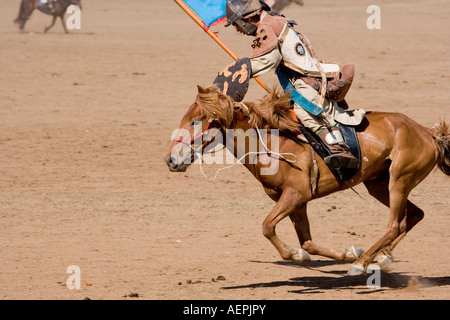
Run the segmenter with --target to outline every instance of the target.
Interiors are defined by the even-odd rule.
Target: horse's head
[[[172,133],[172,144],[169,151],[164,160],[168,166],[170,171],[177,172],[184,172],[187,168],[205,149],[209,145],[215,141],[216,134],[224,128],[229,127],[233,117],[233,100],[221,93],[217,87],[213,86],[205,88],[198,86],[198,94],[196,99],[182,119],[179,128]]]

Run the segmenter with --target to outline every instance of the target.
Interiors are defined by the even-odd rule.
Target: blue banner
[[[227,0],[183,0],[203,21],[207,27],[209,27],[220,19],[226,15],[225,9]]]

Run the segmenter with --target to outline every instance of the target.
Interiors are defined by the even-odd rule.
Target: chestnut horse
[[[71,5],[77,5],[81,10],[81,0],[54,0],[54,10],[53,14],[47,6],[39,6],[38,4],[39,0],[21,0],[21,2],[18,17],[13,21],[19,25],[20,30],[23,30],[26,22],[29,18],[34,10],[37,9],[46,14],[53,16],[52,24],[47,27],[44,30],[45,33],[54,26],[56,19],[59,17],[61,20],[65,33],[68,33],[65,22],[64,17],[68,7]]]
[[[246,156],[244,166],[261,182],[266,194],[277,203],[263,222],[263,233],[275,247],[283,259],[299,262],[310,261],[309,254],[322,256],[342,261],[354,261],[348,272],[349,275],[363,274],[374,260],[382,267],[390,263],[392,250],[399,242],[424,216],[424,211],[407,199],[410,192],[437,166],[447,175],[450,175],[450,136],[449,127],[443,122],[438,123],[434,129],[426,128],[401,113],[369,112],[362,123],[356,128],[361,150],[361,156],[364,160],[355,176],[344,182],[335,177],[321,158],[316,155],[309,144],[295,139],[289,130],[298,130],[298,124],[290,116],[290,96],[275,91],[257,103],[237,103],[221,93],[214,85],[206,88],[198,87],[198,96],[182,119],[165,161],[171,171],[185,171],[196,155],[208,145],[214,143],[215,138],[205,139],[206,135],[214,129],[225,135],[225,129],[257,130],[275,128],[280,132],[277,142],[279,153],[269,151],[265,157],[259,156],[255,163],[250,164],[250,156]],[[390,209],[390,215],[386,233],[366,252],[353,247],[346,250],[332,250],[317,246],[312,240],[307,214],[307,202],[356,185],[363,182],[370,194]],[[276,224],[288,216],[292,221],[302,248],[295,249],[283,243],[275,233]],[[261,174],[262,170],[268,167],[267,155],[278,164],[278,170],[272,174]],[[226,146],[233,155],[239,147],[237,139],[230,143],[226,142]],[[267,151],[275,146],[272,135],[267,134]],[[195,123],[202,127],[200,134],[193,132]],[[196,142],[201,138],[203,144],[196,146]],[[187,132],[189,137],[198,135],[191,139],[185,137]],[[245,142],[247,150],[249,142]]]

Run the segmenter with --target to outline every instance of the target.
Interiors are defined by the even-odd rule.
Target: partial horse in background
[[[67,8],[71,5],[75,5],[82,9],[81,0],[54,0],[53,5],[53,13],[47,4],[40,3],[40,0],[21,0],[21,2],[18,17],[13,21],[19,25],[20,30],[23,30],[27,20],[29,19],[34,9],[37,9],[45,14],[53,16],[52,24],[44,29],[45,34],[49,29],[53,27],[57,18],[60,17],[65,33],[69,33],[68,32],[64,18]]]
[[[303,0],[265,0],[265,1],[270,7],[273,11],[280,12],[292,2],[301,6],[305,5]]]

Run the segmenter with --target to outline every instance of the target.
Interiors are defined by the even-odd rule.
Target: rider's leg
[[[364,110],[356,112],[352,115],[346,112],[338,106],[336,102],[325,99],[322,106],[323,110],[322,113],[316,116],[304,110],[301,106],[294,104],[294,111],[297,116],[305,127],[309,128],[314,133],[321,138],[332,154],[324,159],[327,165],[336,168],[343,167],[352,168],[357,167],[358,161],[351,153],[346,145],[335,120],[341,121],[347,124],[358,124],[361,120],[364,114]],[[313,88],[300,79],[297,79],[294,84],[297,91],[305,98],[317,105],[320,105],[320,94]]]
[[[318,133],[318,135],[321,139],[327,146],[332,154],[324,158],[326,164],[333,168],[338,168],[342,167],[349,168],[355,168],[358,166],[359,162],[353,155],[350,151],[343,138],[339,128],[335,126],[329,128],[325,128]]]
[[[331,155],[324,158],[326,164],[334,168],[344,167],[349,168],[356,168],[359,162],[351,153],[345,143],[341,133],[338,127],[332,126],[322,119],[309,113],[295,103],[294,108],[295,115],[299,118],[303,125],[314,132],[321,139],[331,152]]]

